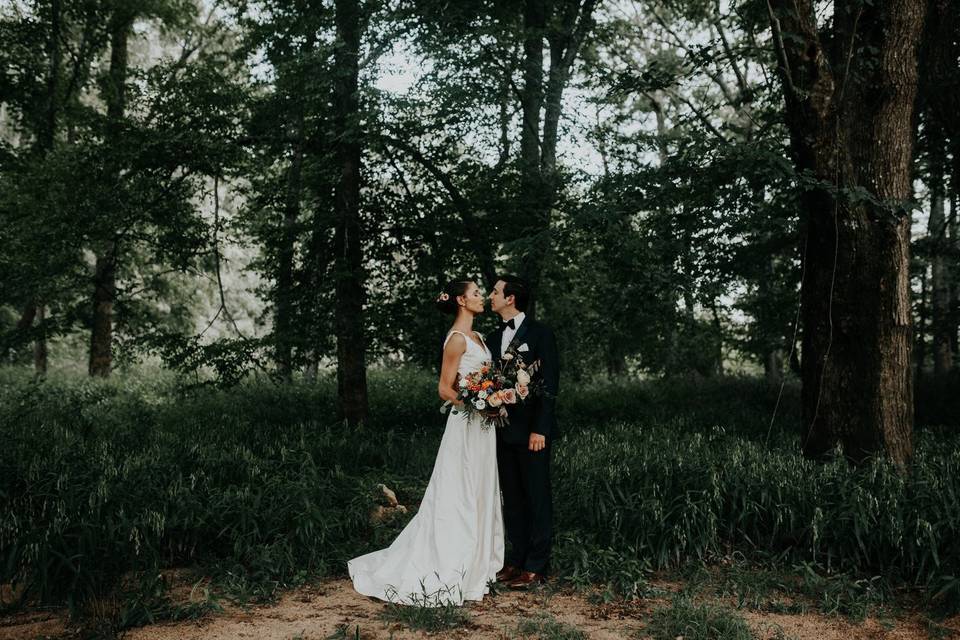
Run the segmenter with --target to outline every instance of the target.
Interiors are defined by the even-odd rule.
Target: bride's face
[[[484,297],[479,287],[474,283],[470,283],[464,295],[460,297],[464,307],[476,316],[484,312]]]

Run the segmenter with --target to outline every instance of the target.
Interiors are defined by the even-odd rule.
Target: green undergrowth
[[[544,612],[533,617],[522,619],[514,629],[507,630],[504,634],[505,637],[537,640],[587,640],[587,635],[575,626],[561,621],[549,614]]]
[[[677,596],[669,605],[658,608],[653,612],[647,626],[635,637],[656,640],[675,640],[680,637],[686,640],[752,640],[756,637],[744,619],[736,612],[728,608],[711,604],[698,604],[683,596]]]
[[[77,616],[110,609],[118,627],[214,611],[213,599],[200,598],[184,612],[169,603],[163,572],[175,567],[209,579],[209,590],[242,604],[274,599],[281,590],[323,576],[344,576],[347,559],[388,544],[416,509],[431,471],[443,426],[432,375],[416,371],[372,372],[370,421],[351,429],[335,420],[333,379],[287,385],[250,382],[229,390],[209,388],[186,390],[173,377],[118,377],[109,381],[54,377],[39,383],[16,371],[0,370],[0,584],[11,585],[5,607],[31,603],[67,604]],[[950,611],[960,605],[960,548],[953,544],[960,530],[960,446],[943,429],[918,433],[915,463],[906,477],[880,462],[855,470],[841,460],[818,464],[803,459],[789,425],[795,418],[795,390],[790,389],[767,439],[775,395],[753,380],[698,382],[636,382],[632,386],[599,384],[563,395],[559,406],[565,435],[554,452],[553,475],[557,532],[553,574],[569,585],[594,587],[598,600],[648,598],[651,573],[678,570],[692,563],[709,566],[735,554],[750,559],[774,558],[825,600],[821,608],[856,616],[858,599],[884,602],[890,590],[873,579],[923,590],[930,606]],[[391,487],[411,512],[375,526],[369,518],[381,482]],[[743,607],[763,599],[745,590]]]

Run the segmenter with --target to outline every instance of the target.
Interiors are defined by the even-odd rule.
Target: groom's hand
[[[539,434],[535,433],[531,433],[529,437],[528,447],[530,451],[536,452],[541,450],[545,448],[546,444],[546,439],[544,435]]]

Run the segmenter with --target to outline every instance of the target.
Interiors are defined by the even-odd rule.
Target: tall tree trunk
[[[955,115],[960,107],[960,71],[958,67],[960,24],[956,9],[949,0],[929,0],[921,50],[920,94],[917,101],[925,131],[925,147],[930,160],[927,180],[931,195],[931,209],[928,221],[928,235],[931,250],[930,259],[932,269],[930,279],[932,344],[934,375],[941,376],[953,368],[956,322],[952,308],[953,282],[951,263],[948,258],[951,254],[949,224],[945,210],[952,192],[954,179],[948,159],[951,144],[960,150],[960,126]]]
[[[524,7],[524,84],[521,97],[523,117],[521,141],[521,209],[527,222],[522,226],[522,234],[529,240],[521,260],[521,273],[533,289],[527,313],[536,315],[536,293],[539,287],[545,256],[549,250],[549,231],[552,211],[558,188],[556,154],[563,93],[568,83],[573,65],[586,33],[592,26],[592,15],[596,0],[565,0],[561,2],[548,2],[544,0],[526,0]],[[550,44],[550,60],[546,86],[543,77],[543,43],[545,35]],[[544,111],[542,139],[540,134],[541,112]]]
[[[647,95],[654,113],[657,130],[658,167],[664,168],[669,159],[669,149],[667,139],[668,130],[666,115],[666,105],[661,91],[657,91]],[[664,359],[664,371],[666,375],[673,375],[689,363],[680,363],[681,316],[671,312],[672,320],[666,342],[666,353]],[[673,270],[676,263],[672,249],[671,255],[667,257],[667,262],[670,266],[673,280],[676,281],[678,274]],[[670,211],[661,211],[661,216],[669,217]],[[670,246],[678,246],[680,242],[673,242]],[[667,219],[675,219],[674,216]]]
[[[546,23],[546,0],[526,0],[524,4],[523,29],[524,36],[523,49],[523,86],[521,92],[522,124],[520,146],[520,187],[519,210],[523,222],[517,226],[521,236],[529,240],[528,245],[524,247],[520,262],[520,272],[536,290],[533,280],[538,276],[539,257],[537,252],[540,248],[536,242],[542,216],[541,208],[543,185],[540,172],[541,154],[540,128],[543,99],[543,42]],[[536,298],[529,300],[527,314],[535,316]]]
[[[105,377],[110,376],[112,365],[113,310],[116,294],[117,261],[120,249],[116,235],[112,230],[104,230],[104,236],[98,239],[94,248],[96,259],[94,272],[93,313],[88,370],[90,376]],[[119,148],[126,101],[126,81],[128,73],[128,39],[134,16],[119,9],[110,17],[110,43],[111,49],[110,64],[104,97],[107,107],[106,137],[111,148]]]
[[[505,68],[503,69],[498,90],[500,135],[499,136],[499,154],[496,167],[498,172],[504,168],[509,160],[511,148],[510,143],[509,129],[511,120],[511,114],[510,107],[512,103],[512,79],[515,63],[515,50],[511,47]]]
[[[287,180],[287,189],[284,208],[281,243],[279,250],[275,316],[276,364],[282,376],[286,379],[290,379],[292,372],[292,352],[294,339],[294,262],[297,224],[300,216],[300,205],[302,189],[302,169],[304,158],[304,122],[303,105],[299,104],[295,123],[291,126],[294,142]]]
[[[792,155],[799,172],[812,172],[817,179],[840,189],[863,189],[874,197],[867,202],[854,202],[826,187],[809,188],[801,197],[808,243],[801,297],[803,330],[802,393],[805,456],[821,457],[839,441],[848,459],[858,462],[881,453],[903,468],[911,458],[913,421],[909,263],[910,220],[900,205],[911,197],[911,166],[914,137],[912,120],[917,83],[917,50],[925,7],[915,0],[892,0],[871,5],[850,0],[835,2],[832,30],[833,57],[821,43],[813,0],[772,0],[771,21],[783,80]]]
[[[368,412],[366,369],[366,343],[363,308],[364,300],[364,284],[360,208],[361,161],[362,157],[359,109],[359,51],[361,35],[361,7],[353,0],[335,0],[337,41],[334,58],[336,73],[334,88],[334,120],[337,134],[336,159],[340,172],[335,191],[336,226],[334,239],[335,271],[338,399],[341,416],[352,426],[366,420]]]
[[[62,70],[62,51],[61,42],[63,26],[62,1],[52,0],[50,4],[50,32],[47,44],[47,53],[49,60],[48,76],[46,84],[45,113],[42,125],[37,133],[36,152],[41,155],[46,155],[53,149],[58,128],[60,105],[60,89]],[[45,332],[41,332],[34,340],[34,367],[36,376],[44,376],[48,368],[48,350]],[[27,306],[18,324],[29,329],[35,318],[41,325],[46,318],[46,307],[44,302],[34,299]]]

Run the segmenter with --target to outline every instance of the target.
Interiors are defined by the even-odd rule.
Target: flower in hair
[[[438,301],[445,301],[449,300],[449,294],[445,292],[442,292],[438,297]]]

